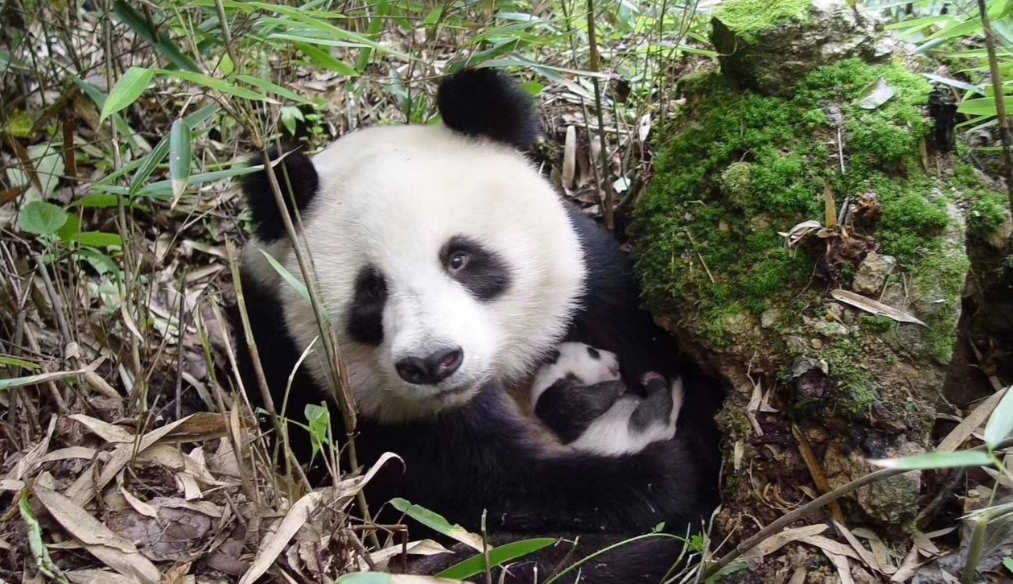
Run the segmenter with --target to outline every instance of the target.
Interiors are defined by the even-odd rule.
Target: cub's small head
[[[444,126],[377,127],[348,134],[311,159],[297,151],[288,153],[274,167],[287,197],[299,211],[319,291],[350,372],[358,410],[375,419],[394,421],[419,417],[467,402],[485,383],[525,377],[562,336],[583,289],[585,275],[580,244],[559,197],[522,154],[537,134],[538,124],[531,102],[514,82],[490,69],[458,72],[442,83],[437,100]],[[244,276],[276,291],[283,302],[285,325],[302,351],[320,334],[311,307],[262,256],[267,252],[300,280],[301,273],[265,173],[256,173],[243,184],[257,234],[244,252]],[[311,374],[322,384],[327,378],[322,358],[306,359]]]
[[[589,386],[608,381],[615,381],[621,379],[617,355],[611,352],[595,348],[580,342],[564,342],[559,345],[537,372],[531,387],[531,404],[538,403],[540,396],[558,381],[569,379],[579,386]]]

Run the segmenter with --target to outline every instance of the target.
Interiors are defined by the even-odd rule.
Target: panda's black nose
[[[400,377],[409,383],[419,385],[434,385],[446,379],[458,370],[463,361],[463,350],[459,348],[439,350],[425,358],[407,357],[398,361],[395,366]]]

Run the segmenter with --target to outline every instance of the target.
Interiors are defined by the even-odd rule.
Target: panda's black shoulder
[[[586,276],[578,310],[572,320],[565,340],[576,341],[615,353],[619,356],[624,380],[631,387],[639,386],[640,375],[655,369],[665,375],[674,374],[678,369],[671,357],[678,352],[671,339],[655,325],[651,316],[641,305],[640,288],[630,259],[615,237],[596,221],[571,204],[564,202],[572,227],[579,239]]]
[[[295,216],[292,207],[293,202],[300,212],[304,211],[319,191],[319,177],[313,162],[303,149],[286,149],[270,148],[267,153],[272,162],[276,180],[284,198],[290,217]],[[251,214],[254,232],[262,242],[271,242],[286,236],[283,218],[278,207],[267,169],[265,168],[243,177],[241,184],[247,207]],[[248,164],[252,166],[264,164],[261,154],[249,157]]]

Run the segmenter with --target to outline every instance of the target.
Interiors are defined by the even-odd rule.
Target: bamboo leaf
[[[123,243],[122,239],[118,234],[102,232],[81,232],[74,236],[71,240],[83,245],[93,247],[109,247],[113,246],[122,247]]]
[[[115,0],[113,11],[119,20],[125,23],[139,36],[150,44],[161,54],[176,66],[181,69],[195,72],[199,70],[193,60],[186,56],[165,32],[155,33],[149,26],[148,20],[124,0]]]
[[[496,567],[516,559],[527,556],[554,544],[556,540],[552,538],[537,538],[515,542],[494,548],[489,551],[489,568]],[[479,554],[446,569],[437,574],[436,577],[457,580],[462,580],[483,573],[485,569],[485,558],[483,554]]]
[[[834,299],[878,316],[884,316],[899,322],[917,324],[923,326],[928,326],[923,322],[909,314],[887,305],[853,292],[841,289],[836,289],[831,291],[831,295]]]
[[[442,516],[426,508],[413,504],[402,498],[391,499],[391,504],[394,508],[430,528],[438,532],[481,552],[483,548],[482,539],[477,535],[469,532],[458,525],[452,525]]]
[[[359,74],[350,66],[335,58],[328,52],[306,43],[295,42],[294,44],[297,49],[317,65],[346,77],[354,77]]]
[[[1007,390],[1005,395],[992,413],[986,425],[984,436],[985,441],[990,448],[994,448],[998,443],[1009,437],[1013,430],[1013,391]]]
[[[176,203],[185,191],[189,180],[192,157],[192,143],[190,127],[183,119],[178,119],[173,122],[170,134],[169,156],[170,160],[170,176],[172,184],[173,200],[170,207],[174,207]]]
[[[985,97],[966,100],[959,103],[957,108],[958,112],[969,115],[980,116],[997,116],[996,99],[992,97]],[[1005,96],[1004,99],[1007,111],[1013,110],[1013,96]]]
[[[119,112],[136,101],[151,82],[154,72],[150,69],[139,67],[131,67],[121,77],[105,100],[102,110],[100,121],[104,121],[109,115]]]
[[[161,75],[174,78],[185,81],[226,94],[245,99],[256,101],[265,101],[274,102],[274,100],[245,88],[234,85],[226,81],[212,78],[202,74],[188,71],[173,71],[161,69],[157,71]]]
[[[898,458],[874,460],[869,460],[872,464],[886,468],[909,470],[922,470],[992,465],[992,459],[988,453],[983,451],[959,451],[957,452],[943,453],[935,452]]]
[[[311,100],[292,91],[262,78],[246,75],[237,75],[236,78],[263,91],[284,97],[293,101],[305,104],[312,104]]]

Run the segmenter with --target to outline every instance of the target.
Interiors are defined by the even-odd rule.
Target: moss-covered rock
[[[998,195],[966,184],[967,175],[946,158],[942,165],[926,151],[925,140],[932,128],[924,110],[931,88],[924,78],[897,64],[871,64],[853,58],[810,71],[783,97],[741,92],[724,76],[712,72],[684,83],[687,100],[680,122],[665,132],[652,183],[637,208],[632,232],[636,262],[649,306],[703,361],[711,363],[742,393],[733,395],[727,409],[748,408],[757,378],[777,385],[783,411],[775,424],[828,428],[828,443],[813,445],[819,453],[832,442],[853,460],[927,447],[938,397],[954,346],[968,264],[965,248],[965,210],[970,209],[972,235],[997,229],[1006,216],[995,210]],[[839,287],[850,291],[860,263],[871,251],[897,259],[888,279],[870,296],[925,323],[901,323],[835,301],[828,292]],[[915,516],[917,489],[891,489],[888,503],[863,494],[855,498],[862,517],[901,528]],[[729,445],[751,443],[765,427],[762,412],[724,412]],[[887,102],[871,107],[862,99],[881,81],[895,93]],[[838,211],[847,200],[848,214],[826,230],[828,194]],[[842,482],[867,471],[867,466],[857,463],[840,471]],[[797,494],[798,475],[778,486]],[[746,485],[735,496],[752,497],[753,486]]]
[[[787,94],[797,81],[816,68],[848,58],[871,60],[888,57],[893,47],[893,42],[882,34],[882,28],[874,17],[841,0],[731,0],[722,4],[712,20],[714,46],[720,55],[722,68],[738,83],[766,94]]]

